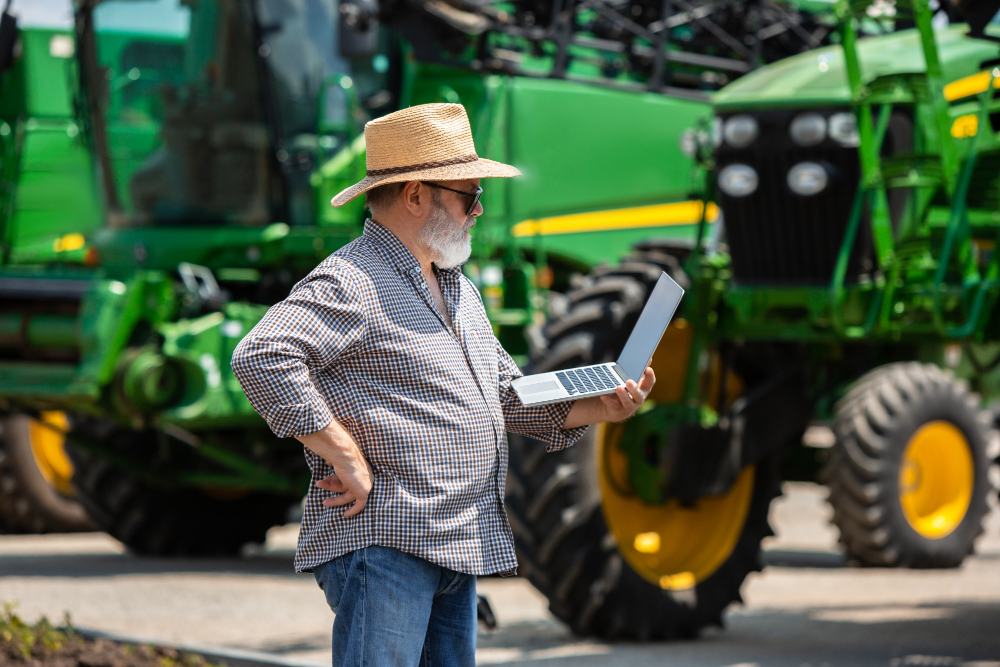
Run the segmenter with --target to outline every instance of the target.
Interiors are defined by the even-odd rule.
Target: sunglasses
[[[479,201],[484,189],[478,186],[474,192],[467,192],[450,188],[431,182],[419,181],[422,183],[431,187],[449,191],[457,193],[466,197],[471,197],[472,199],[471,203],[466,212],[467,216],[471,215]]]

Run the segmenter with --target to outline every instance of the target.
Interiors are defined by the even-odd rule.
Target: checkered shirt
[[[251,403],[279,437],[301,436],[323,429],[334,417],[353,437],[374,470],[374,485],[363,512],[344,519],[345,507],[324,507],[323,500],[334,495],[314,485],[334,471],[319,455],[304,449],[313,479],[306,499],[295,563],[300,572],[369,544],[393,547],[454,570],[475,575],[514,573],[517,562],[503,503],[508,456],[506,430],[548,442],[552,451],[570,446],[587,428],[561,430],[571,403],[524,407],[510,385],[522,373],[495,337],[476,288],[458,269],[436,270],[454,329],[450,328],[436,308],[417,259],[389,230],[369,220],[362,236],[329,257],[292,289],[288,298],[273,307],[233,352],[232,367]]]

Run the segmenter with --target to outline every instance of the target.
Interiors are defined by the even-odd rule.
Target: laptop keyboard
[[[591,366],[582,368],[556,372],[556,376],[565,389],[572,395],[579,393],[586,393],[608,389],[613,389],[621,383],[605,366]]]

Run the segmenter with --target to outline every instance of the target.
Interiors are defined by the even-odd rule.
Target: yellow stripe
[[[77,250],[85,246],[85,238],[82,234],[76,233],[70,233],[58,238],[53,241],[53,252],[63,252]]]
[[[986,71],[962,78],[945,85],[943,90],[945,99],[949,102],[982,93],[988,89],[993,75],[991,71]]]
[[[512,236],[519,237],[576,233],[674,225],[693,224],[700,222],[704,203],[698,200],[691,200],[681,202],[592,212],[521,221],[512,228]],[[715,203],[709,201],[706,214],[707,221],[714,222],[718,216],[718,208]]]

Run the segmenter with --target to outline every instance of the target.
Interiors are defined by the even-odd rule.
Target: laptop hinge
[[[616,363],[612,367],[616,374],[621,378],[623,382],[627,382],[630,378],[623,368]]]

